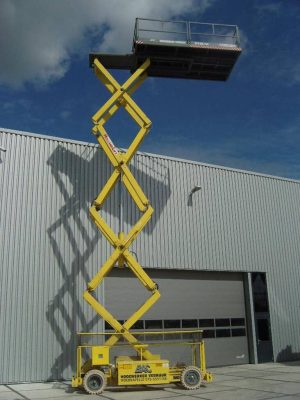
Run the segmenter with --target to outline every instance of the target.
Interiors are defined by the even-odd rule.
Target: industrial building
[[[158,284],[162,297],[146,316],[136,324],[135,329],[152,330],[186,328],[201,328],[205,339],[208,365],[213,366],[300,359],[299,317],[300,247],[300,181],[139,152],[132,162],[131,170],[150,200],[155,211],[150,221],[131,248],[140,263]],[[110,175],[112,168],[98,145],[4,129],[0,129],[0,283],[1,287],[0,383],[70,379],[75,367],[76,331],[103,331],[105,326],[81,297],[87,283],[111,253],[111,248],[90,219],[88,213],[89,205]],[[122,322],[145,297],[145,291],[128,272],[116,268],[97,292],[98,299]],[[139,212],[128,195],[118,188],[107,201],[102,214],[116,232],[121,225],[126,232],[138,218]],[[176,355],[168,354],[178,360],[187,356],[182,347]]]

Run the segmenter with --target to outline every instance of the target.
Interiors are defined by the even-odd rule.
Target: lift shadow
[[[53,363],[48,380],[62,380],[70,377],[63,374],[68,369],[74,369],[75,365],[76,345],[76,337],[75,333],[78,329],[89,332],[97,329],[100,318],[97,314],[91,319],[87,318],[84,312],[81,291],[86,287],[78,284],[79,279],[87,283],[91,278],[91,273],[88,269],[87,262],[92,254],[98,246],[101,253],[100,241],[101,234],[93,223],[88,224],[89,219],[89,204],[95,198],[110,176],[112,169],[103,152],[95,147],[87,146],[81,155],[76,154],[63,145],[58,145],[49,158],[47,162],[63,200],[64,205],[57,205],[58,218],[48,227],[47,232],[56,263],[63,279],[63,283],[49,304],[46,313],[47,320],[61,350]],[[147,182],[147,189],[156,189],[151,202],[155,209],[151,226],[146,232],[150,235],[170,196],[170,190],[168,170],[166,168],[164,179],[156,179],[152,169],[151,176],[135,167],[130,168],[138,181]],[[115,197],[115,201],[105,204],[102,210],[118,219],[119,213],[118,201]],[[62,233],[66,235],[73,259],[70,265],[65,259],[66,246],[59,241]],[[134,222],[134,214],[125,211],[124,218],[129,225]],[[69,307],[65,306],[64,297],[68,296]],[[150,167],[150,169],[155,167],[155,161]],[[165,196],[156,196],[160,192]],[[67,326],[64,330],[62,325]]]
[[[292,351],[292,347],[291,345],[287,345],[286,347],[279,352],[277,356],[276,361],[277,362],[285,364],[292,366],[300,366],[300,357],[300,352],[294,352]],[[299,361],[299,362],[295,362],[298,361]]]

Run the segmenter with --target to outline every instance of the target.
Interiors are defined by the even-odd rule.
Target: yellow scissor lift
[[[98,110],[92,118],[94,124],[93,132],[114,168],[111,176],[90,207],[90,215],[98,228],[115,249],[90,282],[83,296],[91,306],[114,330],[107,339],[108,333],[79,333],[80,338],[90,336],[103,337],[98,345],[80,344],[77,348],[77,364],[76,375],[72,380],[72,387],[83,386],[88,393],[95,394],[101,393],[107,385],[127,385],[180,383],[187,389],[199,388],[202,380],[209,382],[213,379],[211,373],[207,372],[204,345],[200,330],[153,332],[131,332],[131,328],[156,302],[161,297],[157,285],[148,275],[129,250],[131,244],[150,219],[154,210],[131,172],[128,165],[151,127],[151,121],[133,100],[131,96],[148,76],[154,76],[195,79],[226,80],[241,51],[239,44],[238,30],[235,26],[137,19],[135,29],[132,55],[90,54],[90,63],[96,75],[112,95],[108,101]],[[122,324],[93,296],[93,292],[99,286],[114,267],[130,269],[136,277],[150,293],[149,298]],[[105,201],[119,180],[123,183],[142,215],[129,232],[114,233],[99,212]],[[177,364],[172,366],[169,361],[150,351],[149,345],[138,340],[136,333],[146,335],[188,335],[188,339],[181,342],[176,341],[177,345],[191,346],[191,365]],[[118,150],[111,140],[105,128],[105,124],[122,106],[139,126],[139,131],[125,153]],[[130,69],[133,75],[121,86],[106,68]],[[113,361],[110,355],[112,347],[117,348],[129,346],[135,350],[136,356],[117,356]],[[167,341],[160,344],[164,347],[173,342]],[[119,344],[121,338],[126,341],[127,345]],[[84,360],[85,353],[89,354],[88,359]]]

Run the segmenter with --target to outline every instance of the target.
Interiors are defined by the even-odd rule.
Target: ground
[[[264,399],[289,400],[300,399],[300,362],[290,362],[288,363],[273,363],[254,365],[249,365],[215,368],[211,369],[215,377],[215,381],[194,391],[187,391],[172,385],[161,387],[141,387],[132,389],[126,388],[108,388],[102,395],[96,396],[91,396],[77,390],[72,389],[68,382],[41,383],[27,384],[5,385],[0,386],[0,400],[84,400],[94,400],[98,399],[113,400],[195,400],[199,399],[216,400],[253,400]]]

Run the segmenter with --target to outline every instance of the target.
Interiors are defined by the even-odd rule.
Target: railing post
[[[237,25],[235,29],[236,35],[236,45],[239,46],[240,46],[240,43],[239,30]]]
[[[139,35],[139,20],[137,17],[136,22],[136,41],[138,39]]]
[[[190,22],[188,21],[186,22],[187,28],[187,43],[191,43],[191,33]]]

